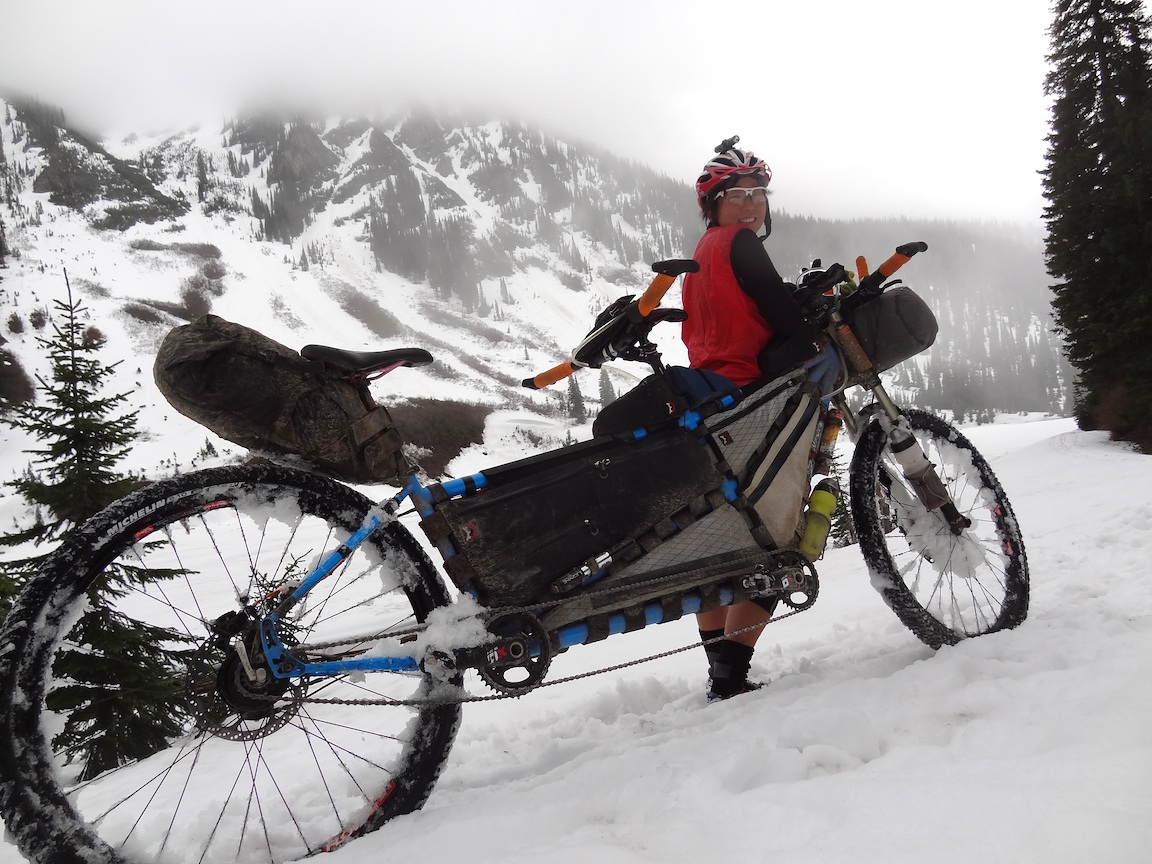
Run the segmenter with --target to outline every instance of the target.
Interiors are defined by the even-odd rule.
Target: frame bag
[[[483,471],[488,486],[465,497],[441,501],[433,514],[421,521],[421,528],[435,545],[448,540],[456,554],[446,558],[445,569],[456,585],[488,604],[522,604],[556,597],[557,581],[606,551],[634,559],[644,548],[634,541],[653,529],[669,536],[676,530],[668,518],[679,511],[699,513],[724,501],[720,488],[725,478],[717,471],[710,451],[698,438],[676,427],[646,439],[626,441],[602,437]]]
[[[819,390],[803,371],[799,370],[755,388],[731,410],[708,417],[706,425],[738,483],[738,489],[752,505],[778,548],[795,548],[803,531],[802,511],[809,492],[808,463],[820,416]]]

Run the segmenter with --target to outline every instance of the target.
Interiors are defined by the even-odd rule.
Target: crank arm
[[[756,595],[762,595],[790,593],[803,590],[806,583],[810,581],[801,568],[797,567],[791,567],[771,572],[756,572],[745,577],[742,581],[742,587]]]
[[[758,565],[754,572],[744,577],[741,583],[741,588],[749,592],[750,599],[761,599],[775,596],[780,598],[793,609],[806,609],[814,603],[818,592],[818,577],[812,563],[798,553],[786,552],[781,554],[795,560],[770,570],[763,565]],[[795,595],[801,595],[802,599],[797,599]]]
[[[440,649],[430,650],[419,662],[419,669],[435,677],[449,680],[463,670],[484,668],[503,669],[522,666],[538,652],[534,651],[529,640],[522,635],[515,635],[478,646],[448,652]]]

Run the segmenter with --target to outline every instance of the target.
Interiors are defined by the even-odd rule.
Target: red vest
[[[685,275],[682,293],[683,306],[689,317],[682,325],[682,338],[687,347],[690,367],[713,370],[741,386],[761,377],[758,355],[775,333],[753,301],[741,288],[732,269],[730,256],[732,240],[737,232],[748,229],[743,226],[733,225],[707,229],[692,257],[700,264],[700,272]]]

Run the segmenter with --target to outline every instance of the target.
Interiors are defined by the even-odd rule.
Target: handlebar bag
[[[878,372],[886,370],[929,348],[934,343],[938,330],[937,320],[925,301],[909,287],[900,285],[860,304],[846,313],[845,317]]]
[[[173,328],[162,341],[154,366],[154,378],[161,393],[176,410],[225,439],[261,454],[300,456],[324,472],[352,483],[397,483],[399,478],[401,440],[386,409],[374,404],[365,384],[354,384],[321,363],[304,359],[295,351],[250,328],[208,314],[193,323]]]

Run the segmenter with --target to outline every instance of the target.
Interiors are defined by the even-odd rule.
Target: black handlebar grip
[[[928,247],[926,243],[922,241],[916,241],[896,247],[896,252],[909,258],[920,252],[927,251]]]
[[[659,274],[672,277],[676,277],[685,273],[694,273],[699,271],[700,267],[699,263],[691,259],[674,259],[656,262],[651,265],[653,271]]]

